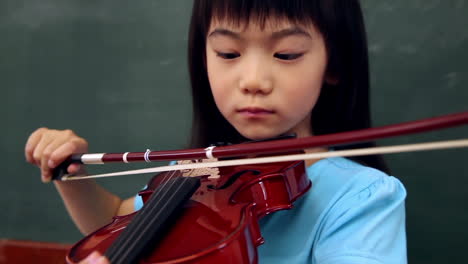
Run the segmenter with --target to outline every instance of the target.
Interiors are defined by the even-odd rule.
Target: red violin
[[[114,263],[134,263],[133,258],[138,258],[140,263],[258,263],[256,247],[264,242],[259,229],[258,221],[261,217],[279,210],[288,209],[293,207],[292,203],[311,188],[311,183],[306,174],[304,162],[284,162],[273,164],[230,167],[220,168],[220,179],[210,179],[208,175],[200,177],[200,185],[189,200],[182,206],[182,210],[178,213],[177,220],[163,231],[163,238],[150,248],[143,251],[143,256],[137,256],[126,259],[126,251],[131,255],[135,252],[131,247],[142,242],[133,237],[125,238],[126,243],[122,243],[121,248],[109,250],[111,246],[130,222],[135,221],[136,215],[143,213],[148,201],[157,188],[165,185],[169,180],[177,177],[182,178],[181,174],[162,173],[153,179],[146,190],[140,192],[145,204],[142,210],[126,216],[116,216],[111,223],[88,236],[76,244],[70,251],[67,257],[68,263],[76,263],[85,258],[93,251],[97,250],[103,253]],[[146,236],[147,232],[140,230],[134,230],[142,236]],[[143,229],[155,227],[144,226]]]

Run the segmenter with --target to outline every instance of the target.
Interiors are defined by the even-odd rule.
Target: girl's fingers
[[[43,161],[44,159],[43,154],[45,149],[54,139],[55,138],[49,134],[51,133],[46,133],[42,135],[40,140],[36,145],[34,149],[33,156],[34,161],[36,165],[40,167],[42,170],[43,165],[44,165]]]
[[[42,181],[46,182],[50,181],[52,174],[52,170],[64,161],[69,156],[74,153],[87,153],[88,145],[87,141],[79,137],[72,130],[53,130],[45,128],[40,128],[31,134],[25,146],[25,155],[28,162],[35,164],[41,169]],[[68,167],[69,173],[75,173],[80,170],[80,166],[76,164],[73,164]]]
[[[34,152],[37,145],[40,141],[42,137],[42,135],[48,130],[45,128],[39,128],[30,135],[25,146],[25,152],[26,160],[31,163],[38,165],[35,160],[34,157]]]
[[[74,163],[70,165],[67,169],[68,173],[72,174],[76,174],[81,170],[82,170],[83,165],[82,167],[80,164],[76,164]]]
[[[53,138],[47,145],[42,152],[41,163],[41,168],[42,180],[45,182],[49,181],[52,175],[52,169],[56,167],[56,165],[54,164],[57,164],[63,161],[70,154],[64,153],[63,153],[55,159],[55,163],[51,161],[57,150],[61,148],[61,146],[66,145],[65,139],[59,138]]]
[[[88,143],[83,139],[78,137],[75,137],[75,138],[67,140],[67,141],[56,148],[51,154],[49,158],[48,164],[50,168],[54,168],[56,167],[61,163],[69,156],[74,153],[83,153],[87,152],[88,147]]]
[[[51,143],[48,147],[44,150],[43,157],[41,164],[42,180],[46,182],[50,181],[52,176],[52,170],[58,166],[61,163],[66,160],[67,157],[74,153],[81,147],[77,145],[77,141],[69,141],[63,142],[61,139],[60,141]]]
[[[55,148],[55,149],[49,157],[47,161],[47,165],[48,171],[46,180],[49,180],[52,175],[52,169],[56,168],[60,164],[65,161],[67,157],[74,153],[82,153],[87,152],[88,144],[83,138],[76,137],[68,141]],[[71,164],[67,169],[67,173],[73,174],[77,173],[82,167],[78,164]]]
[[[43,182],[49,182],[52,176],[52,169],[56,168],[61,163],[69,156],[74,153],[81,152],[87,152],[88,144],[85,140],[79,137],[71,130],[53,130],[42,128],[35,131],[30,137],[25,147],[25,154],[28,161],[35,164],[40,168]],[[69,172],[74,173],[79,170],[79,166],[71,166]]]
[[[47,158],[47,163],[48,167],[52,169],[55,168],[61,163],[70,155],[76,151],[77,147],[72,142],[67,141],[63,142],[60,142],[60,144],[54,145],[50,147],[53,148],[53,152],[50,153]]]
[[[90,254],[87,258],[79,262],[81,263],[78,264],[107,264],[111,263],[107,260],[108,259],[99,253],[100,252],[95,251],[94,252]]]

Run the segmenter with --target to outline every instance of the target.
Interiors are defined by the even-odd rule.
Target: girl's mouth
[[[268,116],[275,113],[275,111],[273,110],[263,108],[259,107],[247,107],[239,109],[238,108],[237,112],[247,117],[254,118],[259,118]]]

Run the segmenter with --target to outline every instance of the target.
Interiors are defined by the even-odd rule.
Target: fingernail
[[[98,263],[99,258],[101,258],[100,254],[97,252],[95,251],[89,255],[86,259],[87,263]]]
[[[107,259],[103,256],[100,257],[96,260],[93,262],[91,263],[94,264],[104,264],[109,263],[105,260]]]
[[[55,168],[55,163],[51,160],[49,160],[48,163],[48,167],[51,168]]]
[[[41,175],[41,179],[43,183],[47,183],[50,182],[50,177],[48,177],[43,174]]]

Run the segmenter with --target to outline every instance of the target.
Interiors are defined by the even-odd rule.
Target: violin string
[[[140,212],[145,214],[139,214],[139,217],[138,221],[133,221],[137,224],[131,228],[137,232],[129,233],[125,238],[121,238],[118,246],[117,244],[117,251],[113,254],[112,258],[116,260],[122,259],[129,254],[128,249],[133,249],[138,242],[135,238],[135,235],[140,232],[136,231],[142,229],[141,226],[145,225],[151,217],[153,210],[156,206],[155,206],[148,211],[144,209]],[[159,188],[156,192],[151,195],[157,197],[164,196],[170,189],[170,185],[168,188],[167,185],[175,183],[165,183],[166,188]],[[149,200],[151,205],[155,205],[158,201]],[[128,226],[125,228],[129,228]],[[129,245],[127,244],[132,243]],[[133,219],[136,220],[138,219]],[[128,232],[131,230],[127,231]]]
[[[135,231],[134,234],[138,234],[142,231],[136,231],[142,229],[141,226],[148,226],[147,222],[153,219],[154,209],[155,211],[156,205],[151,211],[147,212],[146,211],[143,219],[139,220],[138,225],[134,227]],[[163,189],[170,191],[172,186],[167,186],[169,181],[174,178],[177,172],[173,171],[169,174],[165,174],[162,180],[163,184],[157,187]],[[133,248],[138,240],[135,240],[134,236],[130,236],[124,241],[135,241],[133,245],[126,246],[127,243],[120,243],[119,248]],[[126,249],[123,253],[122,250],[115,253],[120,255],[125,254],[117,259],[121,259],[123,257],[127,257],[130,252]],[[159,201],[152,201],[152,204],[160,203],[165,195],[158,192],[153,194],[159,196]],[[184,182],[182,182],[174,193],[176,193],[180,189]],[[163,208],[170,203],[166,202]],[[175,185],[176,183],[172,181],[171,185]],[[173,198],[174,194],[170,197]],[[194,172],[192,170],[190,173]],[[186,181],[185,179],[182,181]],[[114,258],[116,257],[118,256],[114,256]],[[138,239],[140,238],[135,238]]]
[[[111,250],[110,249],[108,255],[109,259],[113,258],[113,259],[120,254],[120,251],[119,250],[124,247],[125,243],[125,241],[132,241],[134,240],[126,239],[120,239],[115,243],[114,241],[114,244]],[[162,179],[163,183],[161,186],[161,188],[157,188],[153,194],[151,195],[160,195],[161,191],[165,189],[165,188],[163,187],[167,185],[167,181],[164,181],[167,179],[168,175],[167,173]],[[173,171],[169,174],[175,174],[176,172],[177,171]]]
[[[425,143],[409,144],[392,146],[376,147],[348,150],[342,150],[289,155],[269,157],[252,158],[248,159],[225,160],[213,162],[209,162],[186,164],[163,166],[151,168],[118,172],[99,174],[95,175],[77,176],[66,175],[61,179],[64,181],[117,176],[152,173],[166,171],[182,170],[202,168],[209,168],[244,165],[280,162],[314,159],[319,159],[335,157],[346,157],[370,155],[399,153],[421,151],[447,149],[468,147],[468,139],[462,139],[460,140],[454,140]]]
[[[158,188],[167,189],[171,187],[167,187],[168,181],[173,178],[174,178],[177,172],[178,171],[173,171],[169,174],[165,174],[161,180],[163,183],[162,185],[158,186]],[[193,174],[194,171],[192,170],[190,170],[189,175],[192,174]],[[123,245],[118,245],[117,248],[121,248],[122,246]],[[155,193],[152,195],[159,195],[159,193]],[[115,254],[119,254],[117,251]],[[127,241],[130,240],[132,239],[127,239]],[[122,243],[123,242],[119,243],[122,244]]]
[[[169,190],[170,188],[169,186],[168,188],[166,183],[170,180],[175,177],[176,173],[176,171],[174,171],[170,174],[166,174],[162,180],[163,180],[165,184],[161,187]],[[145,214],[146,218],[141,221],[139,221],[140,225],[141,226],[148,226],[150,225],[145,222],[148,222],[148,218],[151,220],[157,217],[157,215],[153,217],[153,213],[152,211],[149,213]],[[128,237],[127,241],[135,241],[135,243],[128,247],[121,246],[120,248],[129,248],[123,253],[125,254],[118,259],[120,259],[123,257],[127,257],[130,252],[130,247],[134,247],[134,244],[137,243],[137,242],[139,238],[132,238]],[[173,198],[174,196],[184,183],[185,182],[181,182],[178,188],[173,194],[170,198]],[[164,207],[170,203],[166,202],[164,206],[159,212],[162,212]],[[187,176],[194,173],[194,170],[190,170],[190,171]],[[141,231],[137,231],[132,234],[138,234],[142,233]],[[160,195],[160,200],[161,202],[164,196],[164,195]],[[141,227],[139,227],[135,229],[137,230],[141,229]],[[183,181],[187,181],[189,179],[183,179]],[[173,186],[177,183],[173,182],[172,184]],[[181,178],[185,178],[187,177],[183,177]],[[122,252],[120,252],[121,256]],[[157,206],[153,207],[154,208]],[[147,232],[142,232],[145,233]]]
[[[162,183],[163,182],[151,196],[156,195],[155,197],[160,196],[158,195],[164,196],[164,194],[161,195],[162,190],[166,190],[166,192],[170,190],[170,185],[168,188],[168,182],[172,176],[176,174],[176,171],[172,171],[168,174],[163,175]],[[121,239],[119,245],[115,245],[117,251],[112,253],[112,258],[116,259],[120,259],[121,257],[118,258],[116,257],[122,254],[122,249],[125,248],[128,241],[134,242],[135,240],[130,236],[125,239]],[[147,214],[148,215],[144,215],[141,217],[146,217],[141,220],[141,221],[146,223],[146,219],[151,216]],[[134,227],[137,230],[141,228],[138,225]],[[132,248],[135,245],[131,245]],[[107,257],[111,258],[111,255]],[[176,183],[172,183],[170,184],[174,184]]]
[[[142,236],[147,235],[148,229],[152,226],[145,222],[149,221],[147,220],[157,219],[162,211],[163,213],[170,202],[161,201],[163,200],[165,194],[160,196],[156,203],[152,201],[152,203],[157,204],[162,202],[162,207],[158,208],[158,206],[153,206],[150,210],[145,216],[144,220],[138,222],[139,226],[138,232],[132,232],[132,238],[127,239],[135,242],[126,248],[123,244],[122,248],[125,250],[120,254],[120,259],[127,257],[133,249],[133,248],[141,238]],[[171,201],[176,195],[183,185],[183,182],[178,185],[176,190],[170,195],[166,201]],[[183,177],[182,181],[186,181],[189,180],[185,177]],[[168,190],[164,193],[167,193],[171,188],[164,188]],[[173,182],[172,185],[175,185],[175,182]],[[157,212],[155,213],[155,209]]]
[[[111,251],[110,251],[108,256],[112,264],[113,262],[117,260],[122,259],[121,255],[125,253],[125,248],[130,247],[134,247],[134,244],[130,245],[127,244],[130,243],[136,243],[136,242],[132,237],[132,233],[127,233],[130,232],[129,226],[128,225],[125,229],[129,231],[126,231],[126,233],[124,229],[125,235],[125,237],[121,237],[119,236],[117,243],[114,243]],[[160,195],[163,191],[168,191],[167,188],[159,188],[151,195],[156,195],[156,196]],[[144,220],[145,222],[145,215],[142,214],[136,214],[135,218],[139,215],[143,222]],[[137,225],[136,226],[131,228],[138,230],[139,228],[138,223],[140,222],[134,221]],[[142,211],[139,213],[146,213],[146,209],[144,212]]]

